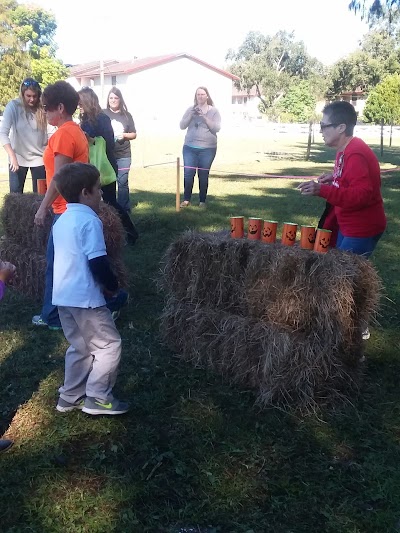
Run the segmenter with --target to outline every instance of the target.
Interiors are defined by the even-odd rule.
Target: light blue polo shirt
[[[66,210],[53,225],[53,235],[55,255],[54,260],[54,271],[52,305],[85,308],[93,308],[104,306],[106,302],[99,284],[94,278],[89,267],[89,260],[102,256],[107,255],[103,232],[103,225],[97,214],[88,206],[77,203],[69,203]]]

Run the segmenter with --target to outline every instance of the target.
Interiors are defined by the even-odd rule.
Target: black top
[[[83,120],[80,125],[82,130],[91,137],[95,137],[99,136],[103,137],[106,143],[106,154],[109,161],[117,175],[118,169],[115,152],[114,134],[110,119],[105,113],[101,112],[96,118],[96,122],[97,123],[93,124],[87,120]]]
[[[119,111],[115,113],[109,109],[104,109],[103,112],[110,118],[112,127],[114,132],[114,138],[115,138],[122,133],[136,133],[135,123],[134,122],[132,116],[129,112],[125,113]],[[130,142],[127,138],[122,140],[115,140],[115,155],[117,159],[124,158],[131,158],[131,149]]]

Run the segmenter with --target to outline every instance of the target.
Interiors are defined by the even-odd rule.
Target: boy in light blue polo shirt
[[[64,334],[70,345],[66,352],[64,385],[59,388],[60,395],[57,406],[57,411],[66,412],[77,409],[92,415],[118,415],[128,411],[129,405],[113,397],[112,390],[115,383],[121,355],[121,338],[115,326],[110,310],[106,307],[105,296],[112,297],[118,292],[118,282],[109,265],[103,233],[102,223],[97,214],[101,199],[100,177],[97,169],[93,165],[81,163],[72,163],[63,166],[53,177],[58,191],[67,201],[67,209],[53,226],[53,234],[55,254],[52,304],[58,306],[60,319]]]

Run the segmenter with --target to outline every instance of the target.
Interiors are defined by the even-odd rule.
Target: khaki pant
[[[64,334],[70,345],[66,352],[65,359],[65,373],[64,384],[59,389],[60,397],[68,402],[73,403],[84,395],[95,398],[103,402],[111,401],[113,399],[112,390],[116,380],[121,354],[121,338],[112,318],[111,313],[106,306],[90,309],[60,306],[58,310]]]

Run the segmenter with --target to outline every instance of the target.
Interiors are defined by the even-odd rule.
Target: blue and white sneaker
[[[84,402],[85,403],[81,411],[91,415],[118,415],[126,413],[129,409],[129,404],[114,398],[113,400],[108,402],[104,402],[92,397],[86,397]]]

